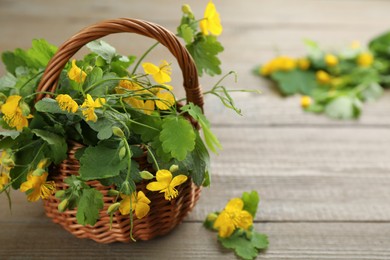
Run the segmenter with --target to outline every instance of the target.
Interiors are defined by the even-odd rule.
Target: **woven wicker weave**
[[[194,63],[187,50],[183,47],[174,34],[160,26],[149,22],[133,19],[121,18],[119,19],[109,20],[87,27],[72,37],[61,46],[48,65],[38,87],[38,91],[45,91],[54,92],[57,86],[59,75],[70,58],[82,47],[87,43],[91,41],[113,33],[130,32],[153,38],[168,48],[171,53],[175,56],[182,71],[187,100],[203,108],[203,96],[198,82],[197,71]],[[133,237],[137,240],[148,240],[167,233],[177,226],[194,206],[200,195],[200,189],[190,179],[177,188],[179,192],[179,196],[171,201],[165,200],[163,194],[146,190],[146,183],[137,184],[137,190],[142,190],[151,201],[149,214],[141,219],[134,218]],[[130,242],[130,221],[129,216],[123,216],[119,213],[114,214],[110,230],[110,218],[107,214],[108,207],[114,202],[114,198],[107,195],[108,190],[113,187],[102,186],[99,181],[89,181],[89,185],[101,191],[104,197],[104,207],[100,214],[101,219],[93,226],[83,226],[77,223],[76,216],[76,210],[68,210],[62,213],[58,212],[59,200],[52,196],[44,202],[45,211],[47,216],[52,218],[53,222],[58,223],[71,233],[80,238],[90,238],[100,243],[125,242]],[[78,160],[74,157],[76,150],[84,146],[69,140],[68,158],[50,172],[50,176],[56,183],[58,190],[68,188],[63,179],[71,175],[77,175],[80,166]],[[144,157],[137,160],[145,168],[150,168]],[[43,94],[37,96],[37,101],[43,98]]]

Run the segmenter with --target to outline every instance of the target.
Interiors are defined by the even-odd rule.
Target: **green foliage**
[[[103,194],[98,191],[99,190],[91,189],[84,189],[78,203],[78,210],[77,208],[76,218],[78,223],[84,225],[95,225],[95,224],[99,218],[99,211],[104,208],[102,207],[104,206],[103,199]]]
[[[286,95],[290,95],[298,93],[305,95],[310,95],[313,90],[318,87],[316,80],[315,74],[307,71],[295,70],[290,71],[278,71],[272,74],[271,78],[277,83],[282,94]]]
[[[104,41],[100,40],[96,40],[96,41],[89,42],[86,46],[93,52],[97,54],[101,57],[108,63],[110,63],[113,58],[116,54],[116,52],[115,48]]]
[[[243,259],[247,260],[251,260],[257,257],[259,250],[267,248],[269,243],[268,238],[265,234],[254,232],[251,235],[251,239],[249,239],[243,234],[237,232],[228,238],[223,238],[219,237],[218,239],[224,247],[229,249],[233,249],[238,256]]]
[[[215,135],[212,132],[210,128],[210,124],[209,122],[202,112],[202,110],[191,102],[181,108],[182,112],[186,112],[200,124],[202,128],[204,137],[206,143],[208,148],[213,152],[217,153],[217,148],[222,149],[222,147],[219,141]]]
[[[222,71],[220,67],[221,63],[217,55],[224,50],[224,49],[215,36],[210,35],[206,36],[198,34],[193,43],[187,45],[187,48],[194,60],[198,69],[199,76],[201,76],[205,73],[211,76],[220,75]]]
[[[86,148],[83,154],[80,159],[80,164],[81,164],[79,172],[80,175],[83,180],[87,180],[102,179],[119,175],[120,171],[126,168],[127,164],[126,159],[120,160],[119,153],[119,144],[116,148],[107,147],[105,142],[100,142],[96,147],[90,146]]]
[[[390,66],[388,49],[390,45],[389,32],[372,40],[369,45],[370,50],[360,47],[352,47],[341,49],[337,51],[328,51],[321,49],[319,44],[313,41],[306,39],[304,42],[307,49],[307,55],[296,59],[285,56],[279,56],[260,67],[259,72],[262,76],[266,77],[272,80],[283,95],[290,95],[299,94],[307,96],[302,99],[301,104],[306,112],[323,113],[332,118],[346,120],[359,118],[361,114],[364,102],[377,100],[383,95],[383,87],[390,85],[390,77],[387,78],[390,72]],[[328,61],[330,56],[335,60],[333,64]]]
[[[248,192],[244,192],[242,196],[242,199],[244,203],[244,210],[248,211],[254,218],[256,215],[257,209],[260,199],[258,193],[255,191],[251,191],[250,193]]]
[[[219,42],[215,36],[211,35],[204,35],[199,31],[198,26],[199,21],[195,18],[193,12],[183,12],[183,16],[180,24],[177,29],[178,36],[184,39],[187,49],[190,53],[196,64],[198,71],[198,75],[201,76],[205,73],[211,76],[220,75],[222,71],[220,67],[221,63],[217,55],[222,52],[224,49],[220,42]]]
[[[66,158],[67,154],[67,146],[66,142],[64,138],[60,136],[47,131],[38,129],[31,130],[34,134],[42,139],[48,144],[50,152],[50,157],[53,159],[54,163],[58,164],[59,163]]]
[[[188,152],[192,151],[195,147],[195,140],[196,136],[193,128],[189,122],[185,119],[180,117],[172,116],[164,118],[162,125],[162,130],[160,134],[159,139],[161,142],[162,148],[165,153],[170,153],[172,157],[178,159],[180,162],[186,158]]]

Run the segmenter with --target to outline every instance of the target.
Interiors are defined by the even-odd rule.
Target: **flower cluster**
[[[390,64],[383,56],[380,52],[386,45],[382,43],[387,36],[382,36],[370,42],[368,49],[363,47],[358,42],[354,42],[348,47],[339,51],[325,51],[321,49],[317,43],[306,39],[305,43],[309,53],[305,57],[295,58],[284,56],[279,56],[260,66],[258,74],[274,81],[282,94],[286,95],[290,95],[298,93],[303,95],[301,99],[301,106],[307,111],[318,113],[324,113],[332,118],[347,119],[359,117],[362,107],[362,103],[366,101],[374,100],[380,97],[383,91],[382,88],[388,84],[385,74]]]
[[[234,250],[237,255],[243,259],[254,259],[258,255],[259,251],[268,248],[268,239],[267,235],[256,232],[253,226],[253,221],[257,211],[259,201],[260,201],[258,193],[255,191],[250,192],[244,192],[241,198],[232,198],[221,212],[210,213],[207,217],[204,223],[204,226],[209,229],[218,232],[218,239],[224,247]]]
[[[87,182],[96,179],[104,186],[115,187],[109,192],[115,199],[107,210],[108,214],[122,214],[144,218],[154,203],[147,197],[154,192],[161,193],[162,198],[169,201],[177,199],[180,194],[180,185],[188,181],[207,186],[209,182],[209,157],[208,148],[213,151],[220,147],[219,141],[209,129],[210,125],[201,108],[191,102],[179,107],[171,85],[172,68],[170,62],[164,60],[159,64],[143,61],[145,54],[136,62],[135,56],[126,56],[116,53],[115,48],[100,40],[86,45],[92,51],[82,59],[69,61],[61,74],[54,92],[38,92],[37,87],[46,66],[58,48],[42,40],[34,40],[32,49],[8,52],[2,57],[8,73],[0,79],[0,123],[2,127],[0,146],[1,152],[0,191],[8,194],[11,187],[26,193],[28,201],[32,202],[54,196],[60,201],[58,208],[60,212],[77,208],[77,219],[80,224],[94,225],[100,216],[99,211],[103,210],[103,195]],[[188,5],[183,7],[183,17],[177,33],[183,38],[198,67],[199,73],[220,74],[220,62],[216,55],[224,49],[216,38],[222,31],[220,18],[214,4],[210,1],[207,6],[202,19],[197,20]],[[54,168],[68,157],[67,151],[75,143],[79,144],[76,156],[80,164],[79,175],[66,178],[67,190],[57,188],[52,173]],[[227,90],[219,83],[209,92],[223,100],[231,100]],[[139,183],[146,183],[146,190],[136,190]],[[46,98],[36,101],[36,94],[45,94]],[[203,129],[203,137],[198,131],[199,124]],[[196,56],[200,51],[205,51],[205,56]],[[146,53],[150,51],[157,45],[153,45]],[[143,160],[149,163],[139,163]]]

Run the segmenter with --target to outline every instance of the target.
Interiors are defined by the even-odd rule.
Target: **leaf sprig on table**
[[[332,118],[339,119],[356,119],[362,114],[363,103],[379,99],[383,93],[383,89],[390,85],[390,33],[386,33],[370,41],[367,47],[361,46],[358,42],[354,42],[348,47],[338,50],[323,50],[317,42],[309,40],[304,41],[307,51],[307,55],[297,58],[285,56],[279,56],[260,66],[255,73],[273,81],[281,94],[287,96],[297,94],[302,94],[301,105],[305,111],[316,113],[323,113]]]
[[[241,198],[234,198],[230,200],[222,211],[209,214],[204,222],[204,226],[208,229],[215,231],[218,231],[218,239],[222,246],[228,249],[232,249],[241,259],[250,260],[256,258],[260,250],[265,250],[268,246],[268,239],[267,235],[258,232],[254,230],[253,223],[257,211],[259,200],[259,195],[255,190],[250,192],[244,192]]]

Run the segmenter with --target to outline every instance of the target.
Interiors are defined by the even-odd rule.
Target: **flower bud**
[[[55,193],[55,197],[60,199],[64,197],[65,195],[65,190],[60,190]]]
[[[124,194],[127,195],[131,195],[132,193],[133,192],[131,187],[129,181],[125,181],[122,183],[121,192],[122,190]]]
[[[182,4],[182,11],[183,13],[188,15],[192,14],[192,12],[191,8],[188,4],[184,4],[183,6]]]
[[[107,214],[112,214],[116,212],[119,208],[120,204],[120,202],[118,202],[113,204],[112,204],[108,207]]]
[[[123,132],[119,127],[115,126],[114,127],[113,125],[112,130],[114,134],[115,135],[121,138],[125,138],[125,136]]]
[[[123,146],[123,148],[122,146],[119,152],[119,157],[121,161],[125,156],[127,151],[126,148],[126,147]]]
[[[170,172],[173,173],[179,170],[179,166],[174,164],[172,165],[171,166],[169,169]]]
[[[236,233],[238,236],[242,236],[245,232],[245,230],[241,228],[239,228],[236,232]]]
[[[69,203],[69,201],[66,197],[61,203],[59,203],[58,207],[58,211],[60,212],[64,212],[66,209]]]
[[[207,220],[207,221],[212,222],[213,222],[217,219],[218,215],[215,213],[210,213],[209,215],[208,213]]]
[[[146,180],[150,180],[154,178],[154,175],[152,174],[148,171],[141,171],[140,174],[141,177]]]
[[[87,66],[85,70],[85,71],[87,74],[91,72],[92,72],[93,68],[92,66]]]
[[[118,196],[120,194],[119,191],[112,189],[107,192],[108,196]]]
[[[25,102],[21,101],[19,104],[20,107],[22,111],[23,116],[27,117],[28,116],[30,115],[30,111],[31,112],[29,107]]]

